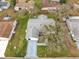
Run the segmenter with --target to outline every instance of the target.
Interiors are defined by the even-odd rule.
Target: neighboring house
[[[70,31],[70,33],[74,41],[76,41],[77,48],[79,49],[79,16],[70,16],[70,17],[66,19],[66,22],[68,27]]]
[[[25,10],[29,11],[33,9],[34,9],[34,2],[35,1],[31,0],[27,2],[25,1],[27,0],[20,1],[22,0],[17,0],[16,5],[14,9],[16,10],[14,11]]]
[[[8,20],[10,21],[6,20],[8,21],[2,20],[0,22],[0,57],[5,57],[4,53],[5,55],[5,51],[7,47],[8,43],[12,36],[15,32],[14,30],[16,26],[17,22],[16,21],[12,21]]]
[[[40,10],[45,10],[51,12],[53,11],[57,11],[59,9],[60,3],[59,4],[60,0],[43,0],[42,3],[42,9]]]

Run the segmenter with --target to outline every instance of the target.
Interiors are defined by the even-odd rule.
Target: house
[[[77,41],[74,43],[76,43],[78,50],[79,48],[79,16],[70,16],[70,17],[66,19],[66,22],[68,27],[70,31],[70,33],[74,41]]]
[[[15,32],[15,30],[14,32],[17,22],[16,21],[12,21],[8,20],[10,21],[6,20],[8,21],[2,20],[0,22],[0,57],[5,57],[4,53],[5,55],[5,51],[10,40],[12,36]]]
[[[13,32],[14,34],[14,28],[15,30],[16,24],[18,22],[14,21],[0,21],[0,40],[10,40],[12,36]]]
[[[42,28],[44,25],[50,25],[50,24],[54,25],[55,23],[55,21],[53,19],[49,18],[45,15],[41,15],[36,18],[34,19],[29,19],[27,29],[27,33],[26,38],[27,40],[31,39],[29,40],[34,40],[31,38],[35,37],[33,38],[38,38],[39,36],[39,32],[43,31]],[[28,39],[28,38],[29,38],[30,39]]]
[[[42,2],[42,6],[43,6],[41,10],[45,10],[50,12],[55,11],[57,11],[59,9],[60,3],[59,4],[60,0],[43,0]]]
[[[42,30],[42,29],[44,25],[49,25],[50,24],[55,25],[55,21],[53,19],[49,18],[45,15],[40,15],[36,18],[29,19],[27,28],[26,33],[26,38],[28,41],[27,52],[26,56],[27,58],[32,57],[37,58],[38,57],[37,54],[37,48],[39,37],[39,33],[44,30]],[[39,45],[42,45],[43,43],[42,44],[40,43]],[[46,47],[46,44],[45,45]]]
[[[24,10],[30,11],[30,10],[34,9],[34,2],[35,1],[31,0],[27,2],[25,1],[27,0],[20,1],[22,0],[16,0],[16,6],[14,7],[15,11]]]

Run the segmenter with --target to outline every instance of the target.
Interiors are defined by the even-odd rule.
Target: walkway
[[[35,40],[28,40],[28,42],[27,53],[26,57],[37,57],[37,41]]]

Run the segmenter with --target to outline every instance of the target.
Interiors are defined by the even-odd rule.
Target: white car
[[[4,17],[3,20],[10,20],[12,17],[8,15]]]

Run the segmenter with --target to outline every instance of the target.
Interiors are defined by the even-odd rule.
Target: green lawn
[[[34,0],[35,2],[35,6],[39,8],[39,10],[42,6],[42,0]]]
[[[37,46],[37,55],[40,57],[45,57],[46,55],[46,46]]]
[[[22,15],[24,16],[21,15],[19,16],[17,16],[17,22],[18,22],[17,26],[15,30],[16,32],[12,38],[9,42],[8,46],[5,53],[5,56],[10,57],[21,57],[25,56],[26,52],[27,44],[27,42],[25,38],[26,32],[25,31],[26,29],[29,16],[30,15]],[[14,46],[16,46],[16,49],[14,49]]]
[[[53,51],[52,49],[51,53],[48,51],[46,46],[38,46],[37,49],[37,53],[38,57],[65,57],[70,56],[70,53],[68,49],[66,48],[62,48],[61,46],[61,51],[60,52],[56,51]]]

